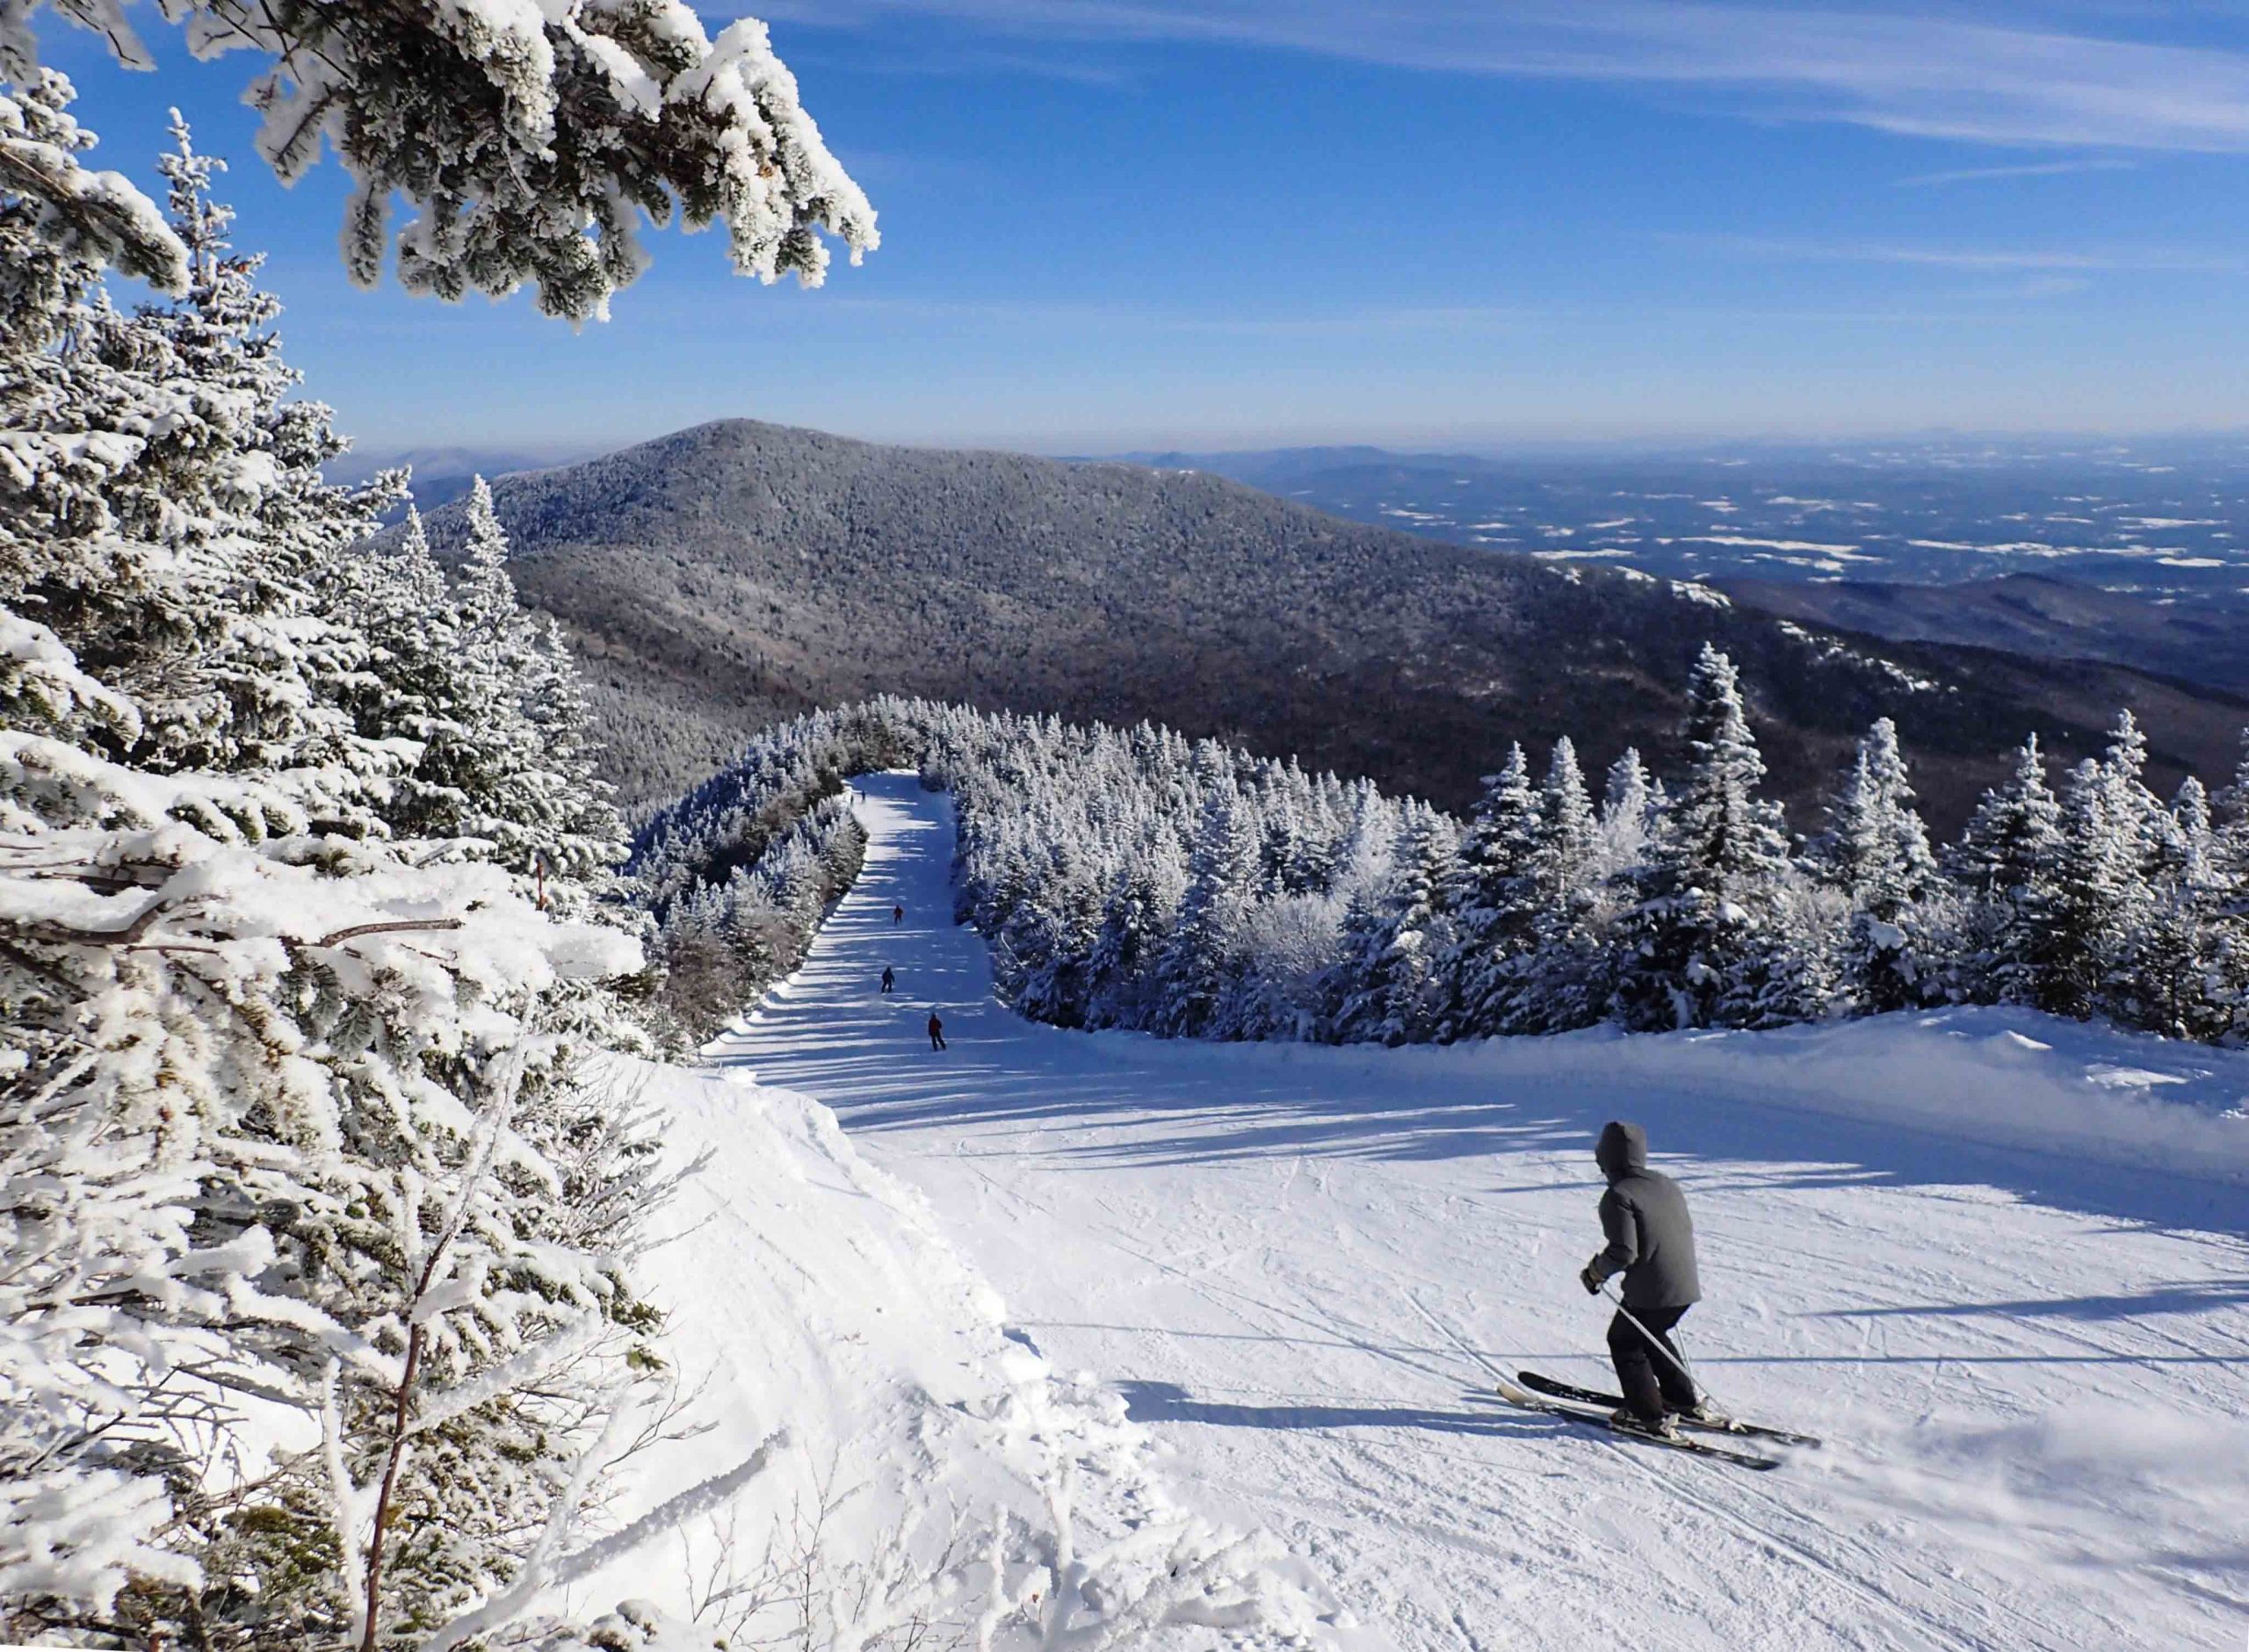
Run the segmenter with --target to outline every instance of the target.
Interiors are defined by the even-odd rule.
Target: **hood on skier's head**
[[[1612,1120],[1603,1127],[1595,1151],[1597,1165],[1611,1181],[1647,1167],[1647,1145],[1645,1129],[1636,1123]]]

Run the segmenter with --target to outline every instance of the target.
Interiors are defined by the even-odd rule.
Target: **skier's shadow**
[[[1548,1434],[1558,1431],[1551,1420],[1508,1412],[1499,1402],[1470,1391],[1462,1396],[1475,1408],[1450,1410],[1407,1405],[1254,1404],[1198,1400],[1182,1386],[1168,1381],[1129,1380],[1117,1384],[1133,1419],[1144,1423],[1192,1423],[1218,1426],[1318,1432],[1355,1428],[1403,1429],[1500,1438]]]

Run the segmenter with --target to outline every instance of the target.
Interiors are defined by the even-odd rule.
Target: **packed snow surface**
[[[1283,1538],[1377,1641],[1403,1648],[2231,1648],[2249,1627],[2249,1059],[1990,1010],[1751,1035],[1587,1036],[1407,1051],[1196,1045],[1029,1025],[994,1001],[981,941],[951,922],[947,804],[895,775],[861,783],[868,863],[799,975],[712,1053],[730,1066],[833,1107],[860,1155],[925,1194],[936,1230],[1005,1299],[1006,1332],[1053,1370],[1093,1372],[1172,1453],[1161,1479],[1182,1504]],[[1605,1387],[1604,1314],[1573,1277],[1599,1244],[1591,1142],[1602,1121],[1621,1115],[1646,1125],[1658,1164],[1684,1181],[1697,1220],[1707,1300],[1687,1318],[1685,1345],[1717,1399],[1740,1414],[1825,1434],[1831,1444],[1763,1476],[1607,1438],[1494,1403],[1490,1373],[1525,1367]],[[879,1344],[826,1353],[808,1344],[786,1363],[784,1389],[891,1354]],[[966,1324],[961,1273],[915,1310]],[[957,1353],[966,1386],[992,1382],[989,1343]],[[734,1244],[743,1267],[772,1269],[750,1223]],[[923,1028],[935,1006],[951,1048],[934,1052]],[[923,1281],[893,1278],[880,1290],[915,1301]]]

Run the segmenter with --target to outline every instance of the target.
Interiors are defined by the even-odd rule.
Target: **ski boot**
[[[1680,1421],[1714,1430],[1731,1430],[1734,1425],[1734,1420],[1706,1399],[1699,1399],[1694,1407],[1669,1414]]]
[[[1651,1422],[1627,1408],[1614,1411],[1609,1419],[1610,1426],[1616,1431],[1669,1441],[1678,1440],[1681,1437],[1667,1416]]]

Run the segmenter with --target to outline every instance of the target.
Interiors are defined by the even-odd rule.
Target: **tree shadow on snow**
[[[1848,1310],[1826,1310],[1804,1317],[1841,1318],[1997,1317],[2047,1317],[2099,1321],[2132,1319],[2163,1314],[2206,1315],[2216,1309],[2249,1305],[2249,1279],[2224,1279],[2195,1281],[2167,1281],[2127,1294],[2098,1294],[2078,1297],[2038,1298],[1982,1302],[1909,1304]],[[2245,1345],[2241,1359],[2249,1361],[2249,1345]]]
[[[1474,1410],[1446,1410],[1406,1405],[1256,1404],[1198,1400],[1178,1383],[1133,1380],[1117,1383],[1133,1419],[1144,1423],[1187,1423],[1230,1427],[1319,1432],[1356,1428],[1410,1429],[1460,1435],[1503,1438],[1555,1433],[1569,1425],[1507,1410],[1495,1400]]]

